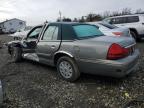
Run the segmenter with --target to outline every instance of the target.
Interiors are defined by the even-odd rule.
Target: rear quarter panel
[[[74,40],[76,41],[63,41],[59,50],[60,51],[64,51],[69,53],[75,57],[75,59],[80,60],[80,59],[91,60],[102,59],[106,59],[108,50],[111,44],[111,43],[98,42],[94,41],[78,40]]]
[[[98,42],[95,41],[95,42],[84,40],[75,40],[77,41],[69,42],[62,42],[62,45],[61,50],[63,50],[73,55],[75,61],[78,66],[78,67],[81,73],[82,72],[87,73],[91,73],[97,69],[103,68],[103,66],[99,64],[97,65],[95,64],[98,64],[94,62],[100,62],[98,61],[104,60],[106,59],[108,50],[110,45],[111,45],[110,43]],[[93,69],[93,66],[90,66],[94,63],[95,65]]]
[[[75,44],[79,47],[79,51],[78,55],[79,59],[91,60],[102,59],[106,59],[108,50],[110,45],[112,44],[104,43],[105,42],[101,43],[103,42],[93,41],[87,41],[79,40],[81,41],[76,41]]]

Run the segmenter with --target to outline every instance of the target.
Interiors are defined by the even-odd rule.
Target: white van
[[[104,19],[104,21],[109,23],[112,24],[113,24],[119,27],[128,27],[130,30],[131,35],[137,40],[140,41],[143,37],[144,39],[144,14],[134,14],[136,15],[131,15],[117,16]]]

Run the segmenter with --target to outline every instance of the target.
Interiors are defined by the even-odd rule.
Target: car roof
[[[122,17],[135,16],[144,16],[144,14],[134,14],[130,15],[126,15],[116,16],[106,18],[106,19],[113,18]]]
[[[67,25],[75,25],[84,24],[88,24],[86,23],[74,22],[51,22],[47,24],[54,24]]]

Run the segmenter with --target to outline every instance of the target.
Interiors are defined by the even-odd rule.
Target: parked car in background
[[[137,40],[140,41],[143,37],[144,39],[144,14],[137,14],[133,15],[128,15],[120,16],[112,17],[104,19],[104,21],[109,23],[112,24],[113,24],[119,27],[128,27],[130,30],[131,35]]]
[[[134,71],[136,69],[139,55],[139,51],[135,47],[135,42],[133,38],[126,37],[122,37],[106,36],[99,30],[97,26],[89,24],[77,23],[59,22],[61,23],[55,22],[57,23],[47,23],[42,26],[37,26],[28,33],[27,37],[20,41],[13,41],[8,43],[8,51],[11,56],[13,61],[16,62],[22,61],[23,58],[27,59],[46,64],[52,66],[56,66],[59,74],[62,78],[68,81],[75,81],[79,77],[81,72],[85,73],[117,77],[123,77]]]
[[[105,35],[110,36],[122,36],[131,37],[130,30],[127,28],[121,28],[114,25],[108,24],[110,23],[102,22],[88,22],[89,24],[93,24],[99,27],[99,30],[105,34]]]
[[[27,33],[33,28],[29,27],[26,27],[26,28],[18,30],[18,31],[13,34],[11,34],[9,35],[14,37],[14,40],[18,40],[23,38],[26,37]]]

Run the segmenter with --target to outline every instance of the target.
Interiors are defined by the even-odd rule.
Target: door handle
[[[54,48],[57,46],[53,45],[51,47],[52,49],[56,49]]]

